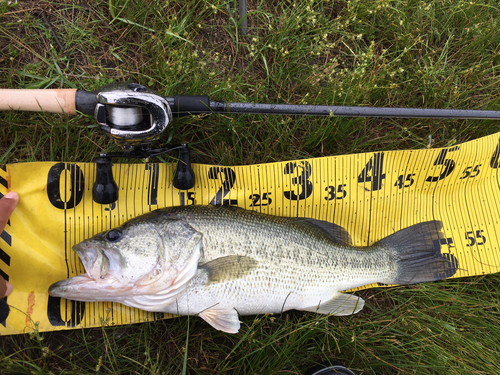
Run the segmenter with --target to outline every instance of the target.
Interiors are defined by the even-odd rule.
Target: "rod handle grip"
[[[64,113],[71,115],[76,115],[76,108],[75,97],[77,89],[0,89],[0,110],[9,110],[30,111],[41,112]]]

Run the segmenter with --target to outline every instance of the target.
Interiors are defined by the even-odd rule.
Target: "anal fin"
[[[335,297],[325,302],[315,306],[311,306],[307,308],[300,309],[300,310],[319,313],[326,314],[331,314],[337,316],[342,316],[356,314],[363,308],[364,304],[364,300],[361,298],[350,294],[342,293],[338,293]]]
[[[233,308],[224,308],[212,307],[200,313],[199,316],[216,329],[228,333],[238,333],[240,326],[240,322],[238,318],[238,312]]]

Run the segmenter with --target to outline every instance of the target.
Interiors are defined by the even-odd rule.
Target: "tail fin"
[[[441,221],[429,221],[414,225],[399,231],[377,242],[375,245],[381,245],[394,251],[394,256],[398,270],[397,276],[393,282],[396,284],[412,284],[439,280],[453,276],[458,269],[458,260],[450,253],[441,254],[441,244],[447,243],[441,230],[443,226]]]

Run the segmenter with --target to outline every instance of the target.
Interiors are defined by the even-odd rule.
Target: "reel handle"
[[[106,156],[101,156],[96,159],[96,179],[94,184],[92,193],[94,201],[100,204],[110,204],[114,202],[118,199],[118,187],[113,177],[112,171],[111,158]]]
[[[187,144],[184,144],[182,148],[180,148],[179,153],[179,159],[176,171],[173,178],[173,183],[174,187],[180,190],[188,190],[194,187],[195,181],[195,175],[192,169],[191,164],[190,151]]]

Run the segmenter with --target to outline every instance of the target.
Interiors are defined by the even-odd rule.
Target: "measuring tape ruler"
[[[455,277],[490,274],[500,271],[500,175],[500,133],[451,147],[438,149],[378,152],[245,166],[225,166],[193,165],[196,181],[194,188],[186,191],[176,190],[171,182],[175,166],[155,163],[135,164],[114,164],[112,173],[119,188],[119,200],[113,204],[101,205],[92,201],[92,190],[95,179],[95,163],[64,163],[44,162],[12,164],[0,168],[0,194],[12,189],[20,194],[20,202],[0,240],[0,272],[16,288],[7,300],[12,309],[6,322],[0,322],[0,335],[29,332],[37,325],[39,331],[126,324],[165,318],[167,314],[145,312],[115,303],[81,303],[48,296],[47,289],[54,282],[86,272],[72,249],[73,245],[100,232],[122,224],[126,220],[161,207],[195,204],[227,204],[274,215],[313,218],[330,221],[343,227],[350,233],[355,246],[367,246],[399,230],[423,221],[442,220],[445,238],[441,239],[442,252],[460,264]],[[373,284],[359,289],[377,286]]]

